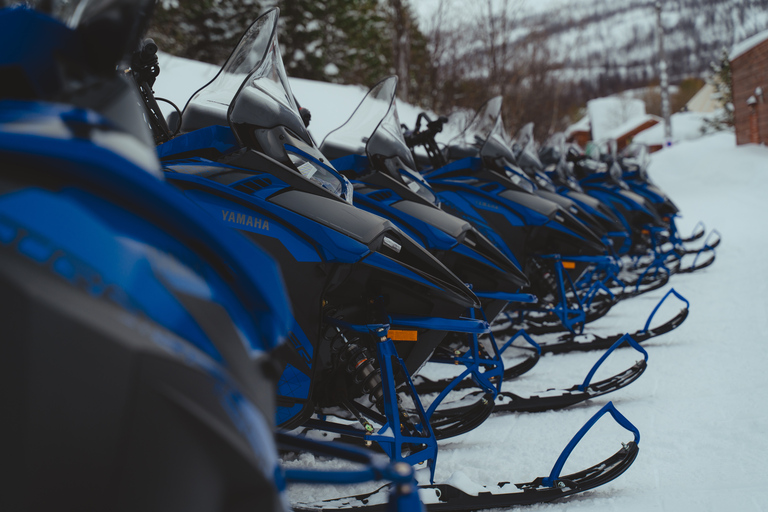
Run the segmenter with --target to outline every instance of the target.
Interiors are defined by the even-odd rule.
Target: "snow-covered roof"
[[[768,40],[768,30],[765,30],[735,45],[734,46],[731,51],[730,60],[732,61],[746,53],[758,45]]]
[[[657,124],[663,121],[663,119],[657,116],[649,114],[645,114],[641,116],[634,117],[609,131],[606,135],[607,138],[616,139],[623,136],[639,127],[647,122],[652,121]]]
[[[565,132],[566,136],[569,136],[575,132],[582,131],[590,132],[590,119],[587,114],[578,121],[567,128]]]
[[[587,102],[587,109],[590,120],[593,140],[600,140],[610,137],[615,129],[628,122],[646,115],[645,104],[642,100],[622,97],[610,97],[595,99]]]

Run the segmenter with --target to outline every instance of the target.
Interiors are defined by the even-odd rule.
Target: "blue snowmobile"
[[[617,156],[616,160],[622,170],[622,179],[635,192],[651,201],[667,226],[666,240],[660,240],[672,244],[676,250],[685,254],[700,254],[714,250],[721,243],[721,236],[717,230],[713,230],[704,238],[706,231],[703,222],[698,222],[690,236],[685,237],[680,234],[676,224],[676,218],[682,214],[670,197],[652,181],[648,173],[648,167],[650,163],[650,154],[647,146],[643,144],[633,143],[624,148]],[[682,271],[692,271],[709,265],[714,261],[714,257],[700,265],[694,264]],[[699,248],[690,248],[687,244],[703,238],[705,243]]]
[[[532,122],[520,129],[514,141],[513,150],[523,170],[530,176],[535,176],[542,188],[547,187],[552,195],[566,197],[594,216],[608,231],[604,240],[614,256],[616,264],[608,269],[594,269],[582,276],[577,286],[587,286],[598,278],[605,286],[610,287],[615,298],[619,300],[660,288],[669,281],[670,269],[660,268],[651,273],[641,269],[639,273],[635,264],[635,272],[630,272],[620,257],[631,254],[636,258],[646,253],[649,224],[654,222],[653,213],[633,195],[614,191],[591,192],[599,197],[587,194],[578,183],[567,178],[565,142],[564,134],[556,134],[549,138],[540,151],[536,152]],[[630,205],[621,211],[617,209],[616,203]],[[611,199],[604,202],[606,193]]]
[[[7,335],[2,346],[2,404],[6,413],[1,439],[4,462],[13,468],[0,485],[0,507],[4,510],[143,510],[182,511],[289,510],[284,490],[286,481],[334,483],[388,479],[394,482],[389,506],[411,512],[422,510],[410,466],[383,462],[369,453],[274,433],[277,351],[288,333],[290,312],[280,273],[273,260],[248,240],[224,229],[162,180],[162,174],[134,85],[115,69],[135,46],[155,2],[109,0],[89,3],[48,3],[48,13],[21,6],[0,10],[0,40],[6,50],[0,57],[0,156],[3,170],[0,180],[0,313]],[[281,470],[276,445],[362,463],[361,469],[328,472]]]
[[[314,146],[288,84],[277,44],[277,9],[264,14],[250,27],[218,76],[189,101],[178,124],[181,134],[158,148],[168,180],[225,226],[239,230],[273,255],[281,264],[295,312],[288,343],[277,354],[285,364],[278,387],[278,425],[284,428],[303,426],[332,432],[343,438],[375,443],[393,459],[414,463],[425,461],[433,471],[436,454],[436,436],[449,436],[472,428],[490,414],[493,404],[481,399],[469,413],[437,415],[434,404],[425,413],[409,377],[426,361],[448,332],[487,333],[488,323],[470,316],[480,304],[476,296],[435,258],[392,223],[351,206],[354,189]],[[579,484],[559,486],[561,463],[548,478],[522,484],[517,492],[496,488],[491,498],[475,497],[467,502],[448,485],[421,486],[424,490],[445,491],[431,506],[437,510],[464,510],[554,499],[610,481],[626,469],[636,457],[636,444],[629,444],[606,463],[574,475]],[[595,419],[608,413],[636,432],[610,405],[599,412]],[[475,368],[467,369],[480,383],[486,375]],[[368,504],[370,495],[355,501],[354,506]],[[590,424],[573,441],[578,441]]]
[[[483,318],[492,322],[509,302],[535,302],[533,295],[519,293],[520,288],[529,284],[523,271],[466,221],[442,211],[436,195],[417,170],[410,151],[403,138],[395,102],[398,77],[392,76],[381,81],[370,90],[347,121],[326,136],[320,147],[321,152],[332,160],[333,166],[354,183],[354,206],[390,220],[436,257],[464,282],[471,285],[473,291],[481,301]],[[466,352],[464,339],[450,337],[441,344],[432,359],[455,365],[456,353]],[[514,366],[505,368],[504,379],[508,380],[529,370],[539,357],[535,349],[529,358]],[[441,391],[447,383],[434,383],[419,377],[420,382],[417,388],[420,392]],[[492,335],[482,350],[487,354],[495,354],[497,349]]]
[[[714,249],[719,242],[719,235],[715,232],[710,235],[702,248],[690,250],[685,247],[686,241],[681,238],[674,222],[677,209],[670,200],[647,185],[638,184],[633,179],[633,187],[623,179],[622,159],[618,158],[615,141],[602,141],[590,145],[589,155],[581,155],[576,152],[572,153],[573,171],[582,187],[590,194],[609,204],[632,225],[634,232],[640,234],[630,255],[635,259],[634,264],[642,271],[663,269],[667,273],[690,272],[709,266],[715,259]],[[696,254],[694,262],[687,266],[683,266],[683,257],[687,254]],[[703,236],[703,226],[687,240],[692,241]],[[699,255],[709,252],[710,258],[699,262]],[[628,166],[634,160],[629,158]],[[717,237],[713,242],[711,236]]]
[[[565,327],[569,332],[557,341],[543,344],[542,352],[602,349],[610,348],[622,335],[609,336],[581,335],[585,323],[604,314],[613,302],[613,298],[595,301],[598,307],[589,308],[599,291],[608,291],[607,297],[613,295],[600,280],[594,281],[586,295],[575,283],[596,265],[607,269],[616,263],[607,254],[607,248],[597,236],[558,204],[533,194],[536,188],[534,181],[514,163],[516,159],[501,119],[501,97],[487,101],[461,134],[450,141],[443,151],[436,145],[435,135],[442,127],[440,120],[429,122],[426,130],[420,130],[421,116],[415,129],[407,134],[406,140],[413,149],[423,145],[433,166],[423,174],[437,194],[446,210],[469,221],[515,261],[522,262],[540,304],[551,305],[539,312],[545,319],[533,325],[540,331],[550,331]],[[648,329],[658,305],[643,329],[631,335],[639,342],[673,329],[682,323],[687,315],[687,308],[656,329]],[[498,328],[518,330],[520,319],[526,319],[525,329],[531,323],[530,312],[523,311]]]
[[[530,295],[515,293],[521,284],[527,283],[521,272],[508,260],[506,268],[516,272],[510,276],[505,275],[503,267],[487,265],[487,261],[505,261],[505,257],[467,223],[440,210],[436,194],[415,168],[413,157],[404,140],[395,101],[397,78],[393,76],[381,81],[371,89],[351,116],[344,124],[327,135],[321,146],[322,153],[332,159],[333,166],[352,180],[355,188],[354,203],[363,209],[390,219],[429,249],[463,280],[473,284],[473,291],[480,297],[505,305],[507,301],[531,302]],[[527,398],[502,391],[498,397],[493,412],[546,410],[572,405],[597,394],[612,392],[636,380],[645,368],[645,361],[641,361],[629,371],[604,381],[587,392],[578,386],[558,394],[551,389],[546,400],[539,394]],[[418,393],[442,392],[451,382],[433,382],[418,374],[415,379]],[[504,380],[508,381],[531,368],[532,357],[504,371]],[[459,347],[444,341],[439,348],[442,361],[451,364],[457,361],[450,354]],[[498,346],[490,332],[486,353]],[[492,321],[499,309],[488,315],[488,301],[482,303],[488,318]],[[499,349],[503,353],[516,338],[511,338]],[[536,343],[522,331],[519,337],[524,337],[536,348]],[[510,290],[498,289],[506,285]],[[483,268],[483,255],[487,256]]]

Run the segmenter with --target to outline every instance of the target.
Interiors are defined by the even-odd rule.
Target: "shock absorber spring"
[[[376,359],[369,355],[368,349],[357,344],[357,339],[348,340],[342,332],[338,331],[331,344],[332,352],[334,356],[336,371],[342,373],[347,377],[348,382],[355,391],[362,395],[367,395],[370,401],[379,409],[383,408],[383,385],[380,371],[376,364]]]
[[[537,293],[544,297],[549,294],[551,294],[553,299],[558,296],[558,285],[553,271],[546,268],[538,262],[534,257],[529,260],[530,269],[527,273]]]

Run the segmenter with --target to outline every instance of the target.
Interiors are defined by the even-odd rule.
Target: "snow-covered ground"
[[[561,502],[530,507],[530,512],[579,510],[636,512],[663,511],[768,511],[768,496],[762,474],[768,467],[768,402],[763,393],[768,389],[768,358],[765,345],[768,341],[768,238],[763,231],[768,209],[768,147],[736,146],[733,134],[721,133],[680,143],[654,154],[650,171],[654,180],[673,198],[683,213],[679,226],[689,232],[700,219],[723,234],[714,265],[694,274],[674,276],[666,288],[622,302],[588,329],[601,335],[640,329],[656,301],[672,286],[691,302],[690,315],[681,328],[645,343],[650,356],[648,369],[640,379],[627,388],[565,411],[530,414],[505,414],[494,416],[470,433],[440,443],[436,480],[495,484],[502,481],[525,482],[548,474],[561,449],[588,418],[610,399],[641,432],[640,453],[634,465],[622,476],[605,486]],[[346,120],[364,94],[363,89],[293,80],[293,87],[302,104],[313,111],[312,131],[317,139]],[[522,394],[554,387],[565,388],[581,382],[599,353],[547,356],[526,376],[505,385],[505,389]],[[600,421],[573,454],[563,474],[587,467],[617,451],[621,442],[631,440],[632,436],[607,418]],[[163,69],[155,91],[183,105],[187,96],[212,76],[216,69],[202,65],[196,69],[164,56]],[[627,367],[640,357],[636,352],[624,348],[610,358],[596,380]],[[290,491],[293,501],[327,498],[322,489],[298,485]],[[401,120],[412,125],[416,110],[400,104]],[[678,311],[679,303],[670,302],[658,315],[669,317]],[[311,456],[304,455],[289,465],[313,464]],[[348,492],[362,492],[362,487],[349,487]]]

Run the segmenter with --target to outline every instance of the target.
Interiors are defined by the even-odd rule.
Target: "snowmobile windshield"
[[[620,156],[622,164],[628,172],[637,172],[638,177],[642,180],[648,182],[649,178],[647,172],[648,167],[650,163],[650,154],[648,148],[645,144],[636,143],[632,143],[622,150]]]
[[[353,191],[350,182],[329,164],[315,145],[301,117],[284,69],[277,38],[277,27],[279,11],[276,7],[263,15],[250,26],[217,76],[189,101],[198,111],[226,109],[226,118],[241,146],[261,152],[291,168],[309,180],[351,204]]]
[[[487,101],[478,111],[465,130],[447,144],[447,156],[449,160],[455,160],[469,156],[479,156],[486,162],[492,163],[495,167],[500,169],[507,165],[514,164],[515,159],[509,145],[501,116],[502,96],[497,96]]]
[[[511,149],[510,140],[506,132],[500,110],[492,129],[480,151],[480,156],[485,161],[492,161],[500,165],[519,164],[515,158],[514,154]]]
[[[403,182],[409,189],[431,203],[437,204],[437,198],[424,178],[418,173],[415,162],[403,136],[396,103],[397,76],[391,76],[377,83],[367,94],[346,123],[328,134],[321,145],[322,151],[333,155],[351,154],[366,155],[375,169]]]
[[[539,158],[533,133],[534,127],[534,123],[527,123],[519,130],[512,144],[513,152],[518,163],[522,167],[530,173],[544,169],[544,165]]]
[[[550,136],[542,146],[539,152],[539,158],[542,163],[547,166],[555,164],[562,158],[565,158],[566,154],[566,135],[562,132],[557,132]]]

